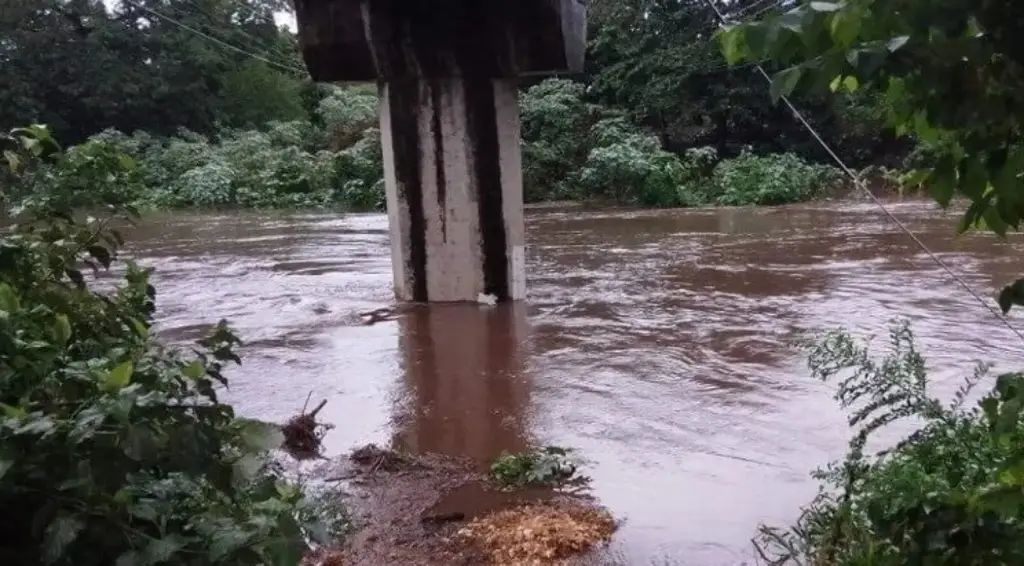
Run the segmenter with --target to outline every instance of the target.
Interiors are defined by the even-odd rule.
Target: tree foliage
[[[613,2],[609,0],[595,2],[590,14],[591,28],[587,63],[591,97],[597,102],[623,109],[642,124],[657,132],[669,150],[680,154],[690,147],[713,146],[722,157],[736,155],[749,145],[756,153],[795,152],[804,158],[821,159],[827,157],[787,111],[771,103],[763,80],[750,65],[729,69],[713,40],[719,19],[706,0],[630,0]],[[901,151],[874,110],[874,100],[855,97],[837,99],[812,95],[802,100],[816,125],[860,166]],[[739,19],[771,13],[778,1],[741,0],[717,5]]]
[[[156,134],[172,134],[182,127],[210,135],[219,123],[236,126],[296,118],[298,109],[296,92],[305,77],[293,35],[276,27],[272,14],[286,3],[275,0],[134,0],[118,2],[110,11],[101,0],[20,0],[0,11],[0,128],[5,130],[24,123],[48,123],[59,138],[73,144],[110,127],[129,133],[140,130]],[[268,61],[271,65],[196,35],[200,32]],[[196,31],[184,29],[170,19]]]
[[[1020,147],[1024,53],[1017,40],[1024,29],[1024,7],[1010,1],[994,0],[981,2],[905,0],[886,2],[871,0],[845,0],[836,2],[807,2],[761,21],[735,25],[720,35],[722,50],[731,63],[769,57],[785,67],[773,76],[772,90],[775,97],[796,92],[870,89],[883,93],[889,122],[899,134],[910,136],[928,147],[932,156],[912,182],[925,185],[939,204],[946,206],[957,193],[972,202],[964,216],[961,230],[984,225],[999,234],[1019,227],[1024,213],[1024,192],[1020,181],[1024,170],[1024,148]]]
[[[166,349],[150,333],[156,291],[148,281],[149,272],[128,262],[120,286],[105,292],[92,289],[82,268],[110,269],[123,242],[117,228],[131,217],[78,218],[56,191],[51,198],[30,200],[17,211],[17,223],[0,239],[0,504],[7,511],[0,520],[0,553],[11,564],[102,565],[186,564],[191,565],[297,565],[307,547],[306,537],[318,531],[302,518],[304,505],[301,488],[281,480],[266,455],[283,440],[277,426],[237,417],[231,407],[218,401],[217,388],[225,384],[224,364],[239,361],[232,348],[240,342],[223,322],[188,357]],[[20,130],[0,140],[11,159],[8,177],[31,174],[40,161],[61,162],[72,158],[55,148],[43,127]],[[97,168],[116,165],[103,177],[107,183],[122,182],[126,169],[104,160]]]

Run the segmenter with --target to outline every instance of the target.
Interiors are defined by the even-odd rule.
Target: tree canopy
[[[1019,41],[1024,27],[1024,5],[1006,0],[897,0],[893,1],[847,0],[836,2],[810,1],[757,21],[733,25],[719,36],[723,52],[731,64],[770,58],[780,65],[771,85],[774,96],[798,93],[864,89],[885,94],[883,104],[889,125],[898,133],[923,144],[929,154],[914,181],[927,186],[938,203],[947,206],[957,192],[971,201],[960,229],[983,226],[1003,235],[1009,227],[1019,228],[1024,212],[1024,150],[1021,146],[1021,128],[1024,106],[1024,45]]]
[[[0,124],[6,129],[29,122],[47,123],[59,138],[72,144],[110,127],[129,132],[143,130],[158,134],[172,134],[180,128],[209,133],[218,125],[258,125],[272,119],[290,119],[303,111],[300,95],[305,77],[293,35],[275,25],[273,13],[284,8],[285,0],[123,0],[109,10],[100,0],[20,0],[0,14]],[[226,47],[217,41],[234,46],[245,53]]]

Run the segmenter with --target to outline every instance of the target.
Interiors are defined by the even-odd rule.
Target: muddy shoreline
[[[571,492],[545,487],[503,490],[493,484],[474,461],[432,454],[413,456],[368,445],[329,463],[320,470],[321,481],[342,488],[346,494],[338,504],[346,506],[353,519],[354,531],[343,541],[331,548],[321,548],[306,559],[307,566],[379,566],[383,564],[399,564],[411,566],[462,566],[505,565],[513,562],[498,561],[466,535],[489,517],[516,511],[602,514],[611,517],[594,499],[577,490]],[[563,557],[531,563],[544,564],[614,564],[602,557],[603,541],[592,550],[573,557]]]

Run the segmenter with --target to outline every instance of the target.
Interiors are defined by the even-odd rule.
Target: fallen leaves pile
[[[484,553],[494,566],[547,565],[563,563],[565,559],[589,550],[598,544],[609,541],[616,528],[615,521],[606,510],[592,506],[565,503],[556,505],[531,505],[501,511],[476,519],[458,532],[458,536]]]

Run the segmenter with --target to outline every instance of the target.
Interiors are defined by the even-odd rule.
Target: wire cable
[[[809,122],[790,100],[788,96],[782,95],[780,98],[797,119],[845,173],[849,176],[856,186],[864,192],[874,204],[930,258],[976,300],[1019,338],[1024,342],[1024,335],[1004,316],[982,297],[915,234],[889,210],[881,200],[868,189],[861,179],[840,157]],[[714,11],[719,20],[718,27],[723,29],[732,22],[718,9],[713,0],[704,0]],[[770,76],[759,63],[754,66],[770,85],[772,81]]]
[[[263,41],[247,31],[239,25],[234,31],[245,37],[248,41],[248,45],[243,45],[244,48],[252,49],[261,56],[270,59],[287,67],[290,67],[287,61],[278,57],[272,57],[273,48],[265,46]],[[212,30],[217,29],[214,24],[219,20],[213,13],[199,4],[198,0],[184,0],[183,4],[191,6],[198,13],[203,15],[209,22],[204,27],[210,36],[216,36]],[[248,10],[250,15],[259,18],[265,15],[256,11],[256,9],[244,3],[236,5],[240,8],[244,7]]]
[[[125,3],[142,10],[156,17],[168,22],[220,46],[263,62],[274,67],[293,73],[297,73],[301,76],[306,76],[307,72],[297,67],[282,64],[250,52],[214,37],[146,6],[139,4],[133,0],[123,0]]]

